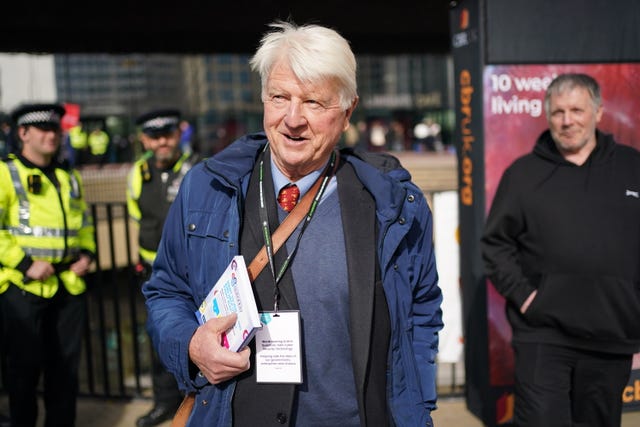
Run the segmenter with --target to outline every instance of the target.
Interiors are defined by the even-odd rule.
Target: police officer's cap
[[[178,129],[181,118],[181,114],[179,110],[173,109],[162,109],[160,110],[153,110],[142,115],[137,118],[136,123],[140,127],[142,132],[150,136],[155,136],[164,134]]]
[[[16,126],[34,126],[43,130],[58,130],[61,126],[61,120],[65,113],[65,110],[63,106],[58,104],[24,104],[14,109],[11,115],[11,117]]]

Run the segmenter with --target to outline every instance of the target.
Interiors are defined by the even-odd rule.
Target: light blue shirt
[[[313,185],[321,174],[326,166],[326,163],[320,168],[312,172],[300,179],[294,182],[289,181],[274,163],[272,155],[270,159],[271,165],[272,179],[273,179],[275,195],[276,200],[281,189],[285,186],[291,184],[295,184],[298,188],[300,192],[300,197],[303,197]],[[321,203],[337,189],[337,182],[335,174],[331,178],[319,203]]]

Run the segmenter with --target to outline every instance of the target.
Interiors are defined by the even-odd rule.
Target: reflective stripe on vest
[[[41,237],[65,237],[65,230],[61,229],[54,229],[45,227],[37,226],[32,228],[21,224],[20,226],[14,227],[8,227],[8,229],[13,235]],[[78,230],[68,230],[66,234],[69,237],[74,237],[78,236]]]

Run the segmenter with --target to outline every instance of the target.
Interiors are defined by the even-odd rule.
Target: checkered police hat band
[[[170,126],[174,126],[178,124],[178,119],[175,117],[157,117],[152,119],[145,122],[142,127],[146,130],[150,130],[163,129]]]
[[[51,123],[60,124],[60,115],[54,111],[50,110],[44,111],[33,111],[25,114],[20,117],[17,121],[17,125],[25,125],[45,123]]]

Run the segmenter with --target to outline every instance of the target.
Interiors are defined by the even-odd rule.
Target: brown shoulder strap
[[[195,393],[188,393],[184,398],[182,402],[172,420],[170,427],[182,427],[186,426],[189,417],[193,409],[195,401]]]

